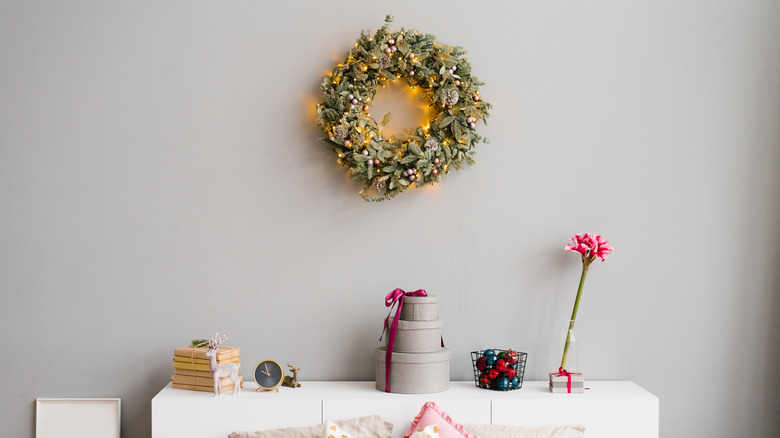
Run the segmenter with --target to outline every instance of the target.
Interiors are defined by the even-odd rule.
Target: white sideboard
[[[152,399],[152,438],[225,438],[232,431],[248,431],[319,424],[329,419],[336,420],[378,414],[394,423],[393,437],[402,437],[414,417],[426,401],[433,401],[460,423],[541,426],[572,424],[584,424],[588,438],[659,438],[659,399],[634,383],[626,381],[588,381],[585,394],[551,394],[547,388],[547,382],[526,381],[521,389],[504,392],[476,388],[473,382],[451,382],[449,391],[433,394],[395,394],[376,391],[374,381],[331,381],[327,382],[303,382],[300,389],[281,387],[279,392],[257,392],[255,382],[244,382],[244,389],[239,396],[223,395],[215,398],[212,393],[174,389],[168,384]]]

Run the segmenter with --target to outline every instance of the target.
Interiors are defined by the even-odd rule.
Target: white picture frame
[[[120,438],[120,423],[121,399],[117,398],[36,398],[36,438],[64,438],[77,436],[81,438]]]

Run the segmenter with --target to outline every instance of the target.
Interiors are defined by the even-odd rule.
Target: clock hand
[[[269,373],[265,371],[261,370],[261,373],[268,375],[270,378],[270,373]]]
[[[268,370],[267,363],[265,365],[266,374],[269,374],[270,375]]]

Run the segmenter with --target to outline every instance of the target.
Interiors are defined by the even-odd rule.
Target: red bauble
[[[508,350],[505,355],[505,360],[511,365],[517,363],[518,359],[518,355],[516,351],[512,350]]]
[[[517,372],[515,368],[510,367],[510,368],[507,369],[504,374],[510,380],[517,376]]]
[[[490,386],[491,380],[488,375],[487,373],[483,373],[482,375],[481,373],[479,380],[481,388],[482,387],[486,388]]]
[[[479,357],[476,362],[476,366],[479,371],[484,371],[487,369],[487,365],[486,358],[484,357]]]
[[[503,359],[499,359],[496,364],[496,370],[499,372],[503,373],[507,371],[508,367],[508,366],[507,362]]]
[[[492,380],[496,379],[499,375],[501,373],[495,369],[489,369],[486,374],[488,375],[491,380]]]

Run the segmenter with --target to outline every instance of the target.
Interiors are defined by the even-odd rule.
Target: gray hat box
[[[437,310],[438,296],[434,295],[428,295],[419,297],[411,296],[404,297],[404,302],[401,311],[400,319],[410,321],[428,321],[438,319]]]
[[[439,319],[428,321],[415,321],[399,320],[397,327],[393,350],[394,352],[405,353],[426,353],[437,352],[441,349],[442,331],[443,322]],[[388,319],[388,332],[389,332],[392,321]],[[389,335],[386,337],[389,342]]]
[[[443,392],[449,388],[450,365],[451,353],[450,349],[440,347],[438,352],[430,353],[406,353],[392,352],[391,367],[389,384],[391,393],[419,394]],[[386,346],[375,349],[375,362],[376,390],[385,391],[386,359]]]

